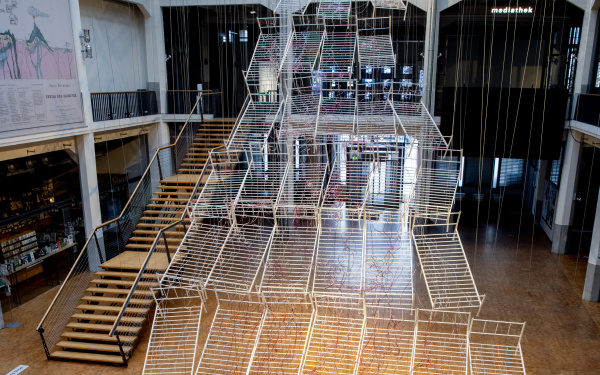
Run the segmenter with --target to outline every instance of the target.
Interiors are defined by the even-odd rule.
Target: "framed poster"
[[[542,208],[541,219],[545,222],[549,229],[552,229],[555,207],[557,195],[558,190],[554,184],[547,182],[546,187]]]
[[[17,135],[38,132],[44,128],[53,127],[60,130],[83,126],[83,118],[81,96],[76,66],[75,53],[79,52],[74,41],[71,22],[69,0],[13,0],[0,3],[0,25],[5,25],[0,31],[0,134],[13,132]]]

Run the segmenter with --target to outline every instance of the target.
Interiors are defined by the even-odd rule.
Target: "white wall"
[[[93,58],[85,60],[89,88],[89,92],[100,92],[133,91],[147,88],[147,78],[146,55],[144,17],[137,7],[106,0],[80,0],[81,23],[83,29],[90,29]]]

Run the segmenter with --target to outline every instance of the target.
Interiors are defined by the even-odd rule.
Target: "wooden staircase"
[[[159,274],[167,268],[168,262],[165,251],[167,246],[171,255],[175,254],[185,234],[186,225],[180,224],[164,234],[167,241],[160,241],[131,300],[125,316],[121,320],[113,337],[108,335],[113,326],[147,254],[161,229],[179,220],[209,155],[209,151],[216,147],[223,145],[235,125],[235,119],[217,119],[205,121],[201,126],[176,175],[162,180],[125,247],[126,251],[102,264],[87,287],[54,350],[50,355],[51,359],[94,362],[119,365],[125,364],[123,357],[130,358],[146,321],[154,308],[154,291],[149,288],[159,287]],[[118,344],[118,339],[122,344],[123,354]]]

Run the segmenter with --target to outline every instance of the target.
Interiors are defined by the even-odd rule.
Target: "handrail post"
[[[44,349],[46,356],[49,361],[50,358],[50,354],[43,334],[44,333],[44,329],[40,326],[38,329],[38,331],[40,335]]]
[[[117,220],[118,239],[117,238],[118,243],[119,253],[121,253],[121,245],[123,246],[123,250],[125,248],[125,244],[122,235],[123,233],[121,227],[120,220]]]
[[[98,238],[97,237],[97,230],[94,230],[93,236],[94,236],[96,244],[99,257],[100,260],[100,264],[104,263],[104,261],[101,250]]]
[[[161,150],[157,151],[157,160],[159,172],[159,176],[160,180],[163,180],[163,176],[161,164],[160,159],[160,151]]]
[[[112,95],[110,92],[108,95],[108,108],[109,110],[108,115],[108,119],[110,120],[114,119],[112,117],[113,112],[112,109]]]
[[[172,169],[172,175],[176,174],[177,168],[177,164],[178,162],[177,157],[177,153],[174,147],[169,148],[171,149]]]
[[[171,257],[170,252],[168,246],[166,234],[165,233],[167,232],[162,232],[161,235],[163,237],[164,245],[165,243],[165,248],[167,256],[168,263],[170,264],[171,262]]]
[[[129,107],[128,94],[129,93],[125,92],[125,106],[126,116],[127,118],[132,117],[130,114]]]
[[[200,108],[201,122],[204,122],[203,111],[204,113],[203,98],[202,100],[203,93],[200,93],[198,99],[199,104],[200,102]]]
[[[122,346],[122,343],[118,334],[117,333],[116,337],[119,349],[123,362],[123,363],[126,367],[128,363]]]

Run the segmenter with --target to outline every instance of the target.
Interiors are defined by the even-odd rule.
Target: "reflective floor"
[[[487,295],[479,318],[527,322],[522,343],[524,359],[528,374],[596,374],[600,368],[600,304],[581,301],[587,261],[582,255],[555,255],[550,253],[550,242],[540,229],[532,234],[532,224],[525,215],[519,231],[519,215],[496,226],[496,222],[477,226],[461,227],[459,230],[479,293]],[[5,322],[17,321],[23,323],[22,327],[0,330],[0,375],[5,373],[20,365],[30,366],[22,373],[62,374],[141,374],[150,329],[146,329],[128,367],[123,368],[74,363],[50,362],[46,360],[39,336],[35,329],[58,288],[54,288],[42,295],[5,314]],[[416,289],[417,305],[427,306],[429,299],[423,279],[416,278]],[[203,314],[201,333],[206,337],[216,305],[213,300],[208,306],[208,314]]]

